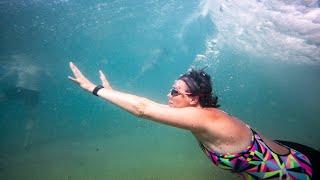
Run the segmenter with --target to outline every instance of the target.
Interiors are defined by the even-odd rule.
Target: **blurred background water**
[[[103,70],[115,89],[146,97],[161,103],[167,103],[166,94],[177,77],[191,67],[201,68],[207,66],[207,71],[213,78],[215,91],[218,95],[222,109],[238,117],[270,138],[294,141],[319,149],[320,83],[320,15],[319,2],[315,0],[305,1],[301,0],[287,1],[274,0],[270,1],[259,0],[238,1],[216,0],[195,0],[191,1],[173,0],[143,0],[139,1],[119,0],[92,0],[88,1],[62,0],[1,0],[0,5],[0,179],[216,179],[238,179],[233,175],[214,167],[202,153],[195,139],[186,131],[136,118],[114,106],[85,92],[68,80],[67,76],[71,74],[68,65],[69,60],[74,61],[85,74],[95,83],[99,84],[98,69]]]

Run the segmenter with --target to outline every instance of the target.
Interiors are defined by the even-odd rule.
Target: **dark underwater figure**
[[[25,150],[29,151],[31,147],[32,143],[31,139],[33,130],[37,122],[37,110],[39,102],[40,92],[36,90],[27,89],[22,87],[11,87],[3,90],[2,89],[1,98],[1,103],[10,103],[12,102],[21,105],[21,108],[24,108],[26,113],[25,115],[26,119],[25,132],[25,137],[23,147],[24,145]]]
[[[9,111],[13,111],[16,106],[20,107],[13,113],[24,113],[23,118],[19,123],[24,125],[25,138],[24,141],[24,147],[27,151],[30,149],[32,142],[32,135],[37,124],[39,120],[38,115],[41,88],[47,85],[49,75],[48,70],[46,70],[45,66],[41,65],[37,59],[33,58],[26,54],[14,54],[11,55],[0,57],[0,104],[5,106],[9,105],[13,105],[13,109]]]
[[[2,99],[6,100],[7,101],[14,101],[18,102],[22,104],[28,108],[32,108],[38,105],[40,92],[36,90],[32,90],[21,87],[11,87],[3,90]]]

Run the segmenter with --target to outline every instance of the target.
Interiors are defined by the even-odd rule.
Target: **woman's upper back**
[[[228,153],[239,152],[250,144],[252,135],[249,128],[246,125],[246,124],[234,117],[229,115],[221,110],[214,108],[206,108],[206,115],[210,117],[205,119],[211,119],[206,124],[205,130],[200,132],[192,132],[198,140],[202,143],[207,147],[220,153]]]
[[[250,145],[253,135],[251,130],[249,126],[240,120],[233,116],[231,116],[223,111],[215,108],[207,108],[207,113],[206,111],[207,116],[211,116],[212,120],[207,125],[205,131],[199,132],[193,132],[197,139],[206,146],[206,147],[222,154],[237,153],[242,151]],[[279,154],[288,154],[288,149],[263,136],[259,132],[259,134],[268,146],[274,151]]]

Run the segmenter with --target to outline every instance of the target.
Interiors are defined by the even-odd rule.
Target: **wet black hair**
[[[188,93],[191,93],[191,96],[199,96],[199,102],[202,108],[203,107],[212,107],[217,108],[221,106],[218,103],[218,97],[213,93],[211,77],[204,70],[205,68],[198,70],[193,69],[195,68],[190,68],[185,74],[181,75],[178,79],[184,81],[188,87]]]

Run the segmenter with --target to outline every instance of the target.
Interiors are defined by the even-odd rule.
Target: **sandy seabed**
[[[5,163],[1,169],[0,178],[10,180],[31,180],[56,179],[67,180],[122,179],[191,179],[203,180],[208,179],[239,179],[227,172],[214,167],[208,159],[203,154],[195,141],[184,141],[187,139],[183,135],[175,137],[172,141],[162,142],[160,137],[152,136],[142,138],[137,133],[105,138],[106,137],[97,137],[81,139],[65,139],[49,143],[32,146],[29,151],[22,151],[13,155],[8,156],[4,159]]]

